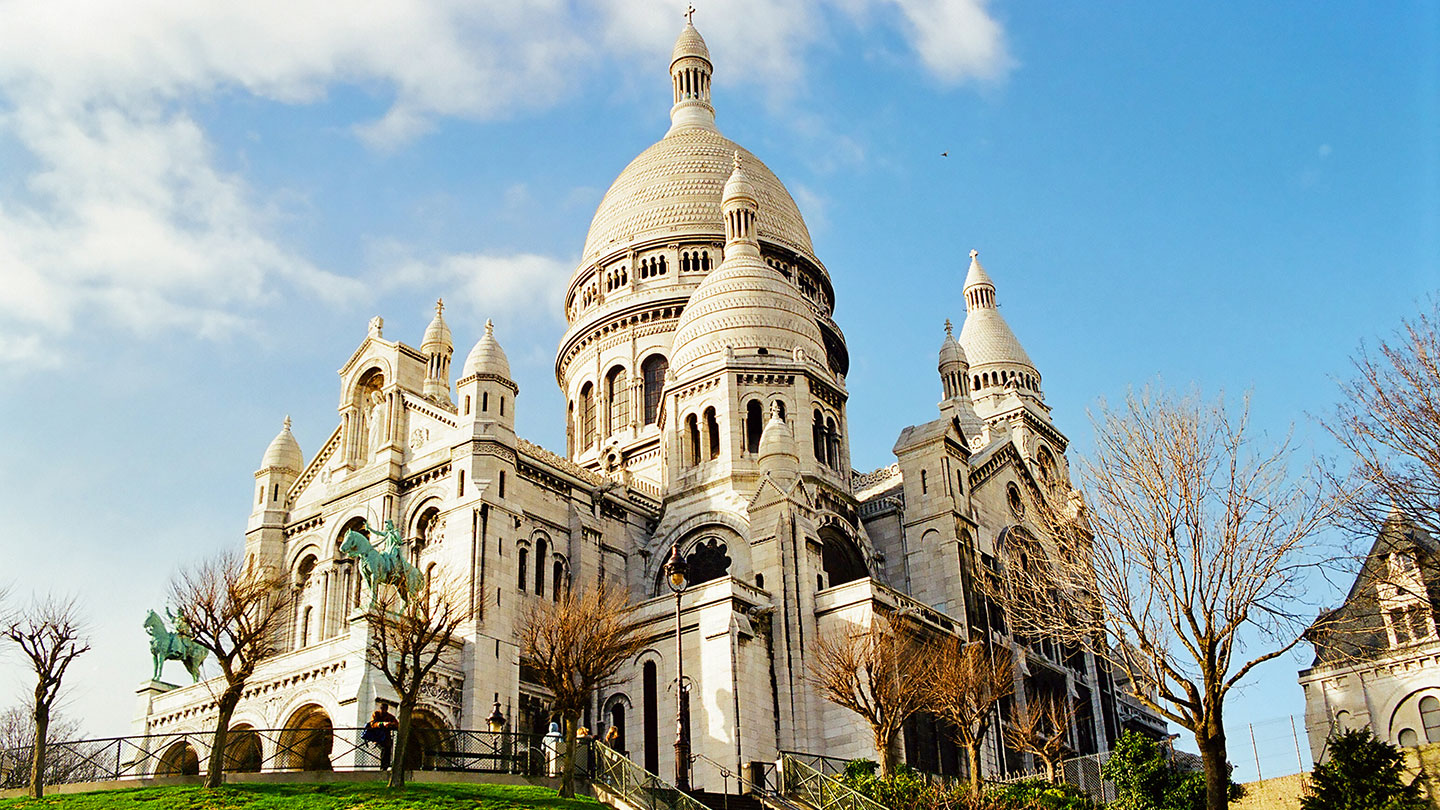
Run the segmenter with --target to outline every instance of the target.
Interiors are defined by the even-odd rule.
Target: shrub
[[[1053,783],[1040,779],[1030,779],[1003,785],[990,789],[985,798],[995,809],[1018,810],[1096,810],[1099,806],[1077,786],[1061,783]]]
[[[1101,774],[1114,783],[1119,798],[1108,806],[1114,810],[1204,810],[1206,790],[1203,772],[1178,768],[1164,749],[1152,740],[1133,732],[1125,732],[1118,741],[1110,758],[1101,765]],[[1239,797],[1242,788],[1232,782],[1229,787],[1229,798],[1233,800]]]
[[[1328,761],[1316,767],[1311,775],[1312,794],[1302,799],[1302,810],[1418,810],[1427,806],[1415,781],[1407,785],[1402,778],[1403,756],[1397,747],[1376,738],[1369,728],[1343,732],[1331,737],[1328,743],[1330,755]]]

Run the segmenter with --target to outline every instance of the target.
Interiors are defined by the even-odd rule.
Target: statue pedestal
[[[176,685],[154,680],[149,680],[142,683],[136,691],[137,698],[135,715],[132,724],[133,732],[140,735],[148,734],[149,718],[153,710],[153,705],[155,698],[180,687]]]

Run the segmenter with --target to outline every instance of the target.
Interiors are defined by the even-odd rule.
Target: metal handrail
[[[783,754],[780,761],[781,794],[786,797],[820,810],[890,810],[884,806],[832,777],[824,774],[789,754]]]
[[[781,756],[789,756],[795,758],[826,775],[838,778],[843,776],[847,767],[851,760],[844,758],[791,750],[780,750]]]
[[[45,785],[203,774],[208,764],[214,730],[50,742],[47,746]],[[380,746],[361,740],[362,728],[297,727],[270,729],[231,728],[227,740],[226,772],[265,772],[311,770],[380,771]],[[492,731],[413,729],[409,745],[418,747],[419,769],[520,774],[534,777],[544,774],[553,755],[545,749],[544,735]],[[0,757],[9,768],[0,772],[0,789],[22,788],[29,783],[32,749],[28,747],[0,751]],[[584,756],[576,757],[579,770],[585,770]]]
[[[635,810],[709,810],[703,804],[677,788],[645,770],[603,743],[591,742],[592,763],[591,778],[616,794]]]

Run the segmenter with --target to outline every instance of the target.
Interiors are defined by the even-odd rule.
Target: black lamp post
[[[669,586],[675,594],[675,624],[677,671],[677,735],[674,747],[676,758],[675,787],[682,791],[690,790],[689,777],[690,754],[688,718],[685,698],[686,692],[683,665],[683,652],[681,638],[681,596],[686,586],[687,565],[680,552],[678,541],[672,549],[672,553],[665,566]]]

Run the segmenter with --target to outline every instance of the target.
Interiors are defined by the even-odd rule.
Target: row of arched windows
[[[972,388],[977,391],[987,388],[1006,385],[1013,383],[1016,387],[1038,392],[1040,391],[1038,378],[1032,375],[1009,370],[1005,371],[989,372],[973,375],[972,380]]]
[[[957,397],[966,395],[968,392],[968,378],[965,374],[958,372],[949,372],[941,375],[942,379],[942,385],[945,399],[952,399]]]
[[[581,386],[577,400],[570,402],[567,429],[567,443],[569,455],[574,456],[596,447],[601,439],[627,427],[631,421],[631,402],[630,375],[623,365],[615,365],[605,376],[600,388],[588,381]],[[641,363],[641,413],[644,425],[654,424],[658,418],[659,408],[669,361],[662,354],[652,354]]]
[[[711,261],[709,252],[704,250],[682,251],[680,266],[681,272],[708,272],[711,268]]]
[[[565,572],[564,561],[557,556],[552,562],[547,573],[545,562],[547,558],[548,547],[547,536],[541,535],[535,539],[535,568],[533,576],[533,593],[544,598],[546,594],[546,578],[548,573],[550,577],[550,593],[552,599],[558,601],[565,583]],[[529,550],[522,546],[518,549],[518,589],[523,592],[529,592],[530,575],[528,570],[529,558]]]
[[[628,283],[628,271],[626,267],[622,265],[616,269],[610,271],[605,274],[605,290],[609,292],[619,288]]]
[[[716,409],[712,406],[705,409],[702,416],[691,413],[685,418],[686,452],[685,464],[691,466],[717,458],[720,452],[720,433]],[[703,420],[703,437],[702,434],[702,418]]]
[[[812,431],[812,441],[815,459],[837,471],[841,468],[841,454],[842,442],[834,416],[824,414],[817,408],[813,412]]]
[[[639,277],[641,280],[663,275],[667,272],[667,263],[664,255],[657,255],[657,256],[641,259],[638,264],[638,271]]]

